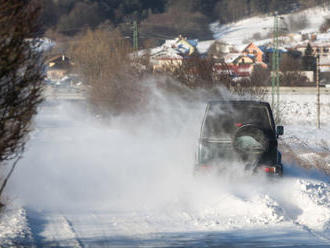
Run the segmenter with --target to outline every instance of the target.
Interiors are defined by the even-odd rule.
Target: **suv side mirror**
[[[277,136],[283,135],[284,133],[284,127],[282,126],[277,126],[276,133],[277,131]]]

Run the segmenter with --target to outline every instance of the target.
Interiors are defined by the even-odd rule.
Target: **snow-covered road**
[[[292,216],[284,216],[285,220],[275,223],[269,220],[265,221],[266,215],[253,221],[245,216],[241,221],[229,218],[220,213],[206,218],[195,216],[183,211],[175,214],[176,216],[166,214],[147,212],[89,212],[84,214],[44,212],[38,212],[27,210],[27,220],[32,232],[32,240],[23,244],[41,247],[55,246],[60,247],[226,247],[230,246],[259,247],[274,247],[279,246],[283,247],[302,246],[328,247],[330,243],[328,233],[311,228],[301,223]],[[270,198],[260,200],[256,210],[260,212],[260,206],[267,202],[269,209],[269,215],[274,214],[273,218],[278,217]],[[297,206],[289,206],[293,208]]]
[[[298,179],[294,173],[297,168],[289,168],[288,176],[279,182],[272,182],[262,188],[255,185],[246,189],[241,188],[242,184],[238,183],[238,187],[232,187],[225,190],[210,188],[202,189],[208,196],[212,190],[213,199],[202,199],[198,203],[191,191],[177,202],[169,203],[164,209],[121,211],[103,211],[90,209],[65,211],[40,211],[33,209],[27,209],[19,221],[24,226],[29,227],[24,229],[24,239],[13,239],[12,244],[19,244],[24,246],[45,247],[186,247],[281,247],[329,247],[330,243],[330,185],[320,180],[310,179]]]
[[[247,175],[239,169],[239,165],[230,165],[233,169],[230,173],[220,176],[210,175],[195,178],[192,173],[195,145],[198,138],[200,122],[203,112],[203,106],[194,106],[176,105],[174,113],[171,108],[163,109],[161,113],[149,115],[147,123],[144,118],[111,120],[111,125],[95,121],[94,117],[86,116],[82,111],[71,104],[46,104],[42,109],[36,121],[37,129],[33,134],[26,153],[11,181],[8,192],[15,199],[0,220],[0,246],[65,247],[282,247],[330,247],[330,188],[329,177],[316,170],[306,170],[290,162],[285,165],[285,178],[272,180],[261,175]],[[308,125],[297,129],[294,125],[288,125],[287,136],[292,144],[303,140],[311,146],[317,145],[317,135],[307,133]],[[292,139],[302,133],[303,137],[299,141]],[[321,135],[327,141],[327,133],[315,133]]]

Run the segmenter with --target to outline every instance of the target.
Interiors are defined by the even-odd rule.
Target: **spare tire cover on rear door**
[[[270,144],[270,140],[262,129],[257,126],[252,124],[248,124],[241,127],[236,131],[233,137],[233,146],[236,152],[243,155],[254,155],[258,157],[268,151]]]

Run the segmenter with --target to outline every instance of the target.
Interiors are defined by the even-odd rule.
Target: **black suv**
[[[254,172],[262,171],[270,175],[282,175],[283,171],[283,167],[281,161],[281,154],[278,150],[278,144],[277,139],[279,135],[283,135],[284,130],[282,125],[276,127],[271,109],[269,103],[253,101],[212,101],[207,104],[205,115],[202,124],[197,155],[197,162],[195,168],[198,171],[213,168],[222,168],[221,164],[229,164],[224,162],[238,161],[243,165],[245,170],[250,170]]]

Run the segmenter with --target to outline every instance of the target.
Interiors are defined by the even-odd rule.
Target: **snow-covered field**
[[[42,107],[36,121],[36,126],[24,158],[20,163],[9,185],[8,194],[15,198],[1,218],[0,227],[0,246],[73,247],[227,247],[233,246],[256,247],[297,247],[301,246],[330,247],[330,184],[328,176],[316,169],[307,170],[291,161],[285,164],[285,176],[280,179],[271,180],[260,175],[253,176],[244,174],[238,165],[232,165],[233,171],[220,177],[212,175],[200,178],[193,175],[194,154],[204,108],[203,104],[186,104],[174,99],[167,101],[163,97],[161,108],[144,116],[114,118],[107,123],[98,121],[94,116],[87,114],[82,102],[50,102]],[[313,166],[314,161],[310,157],[329,144],[330,137],[328,120],[330,116],[328,98],[322,98],[322,130],[314,129],[314,96],[282,96],[283,114],[286,124],[286,133],[280,142],[288,145]]]

